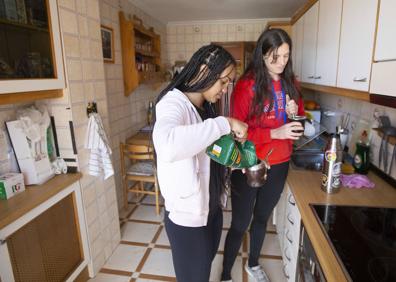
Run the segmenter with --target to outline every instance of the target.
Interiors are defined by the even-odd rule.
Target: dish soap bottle
[[[356,149],[353,161],[353,167],[355,168],[355,172],[359,173],[360,174],[366,174],[368,173],[369,165],[369,155],[370,147],[367,141],[367,132],[364,130],[362,133],[360,140],[356,143]]]
[[[342,154],[343,154],[340,142],[340,136],[338,131],[336,134],[333,134],[326,147],[324,157],[324,163],[322,173],[322,178],[321,189],[329,194],[338,192],[340,187],[340,180],[342,160]]]

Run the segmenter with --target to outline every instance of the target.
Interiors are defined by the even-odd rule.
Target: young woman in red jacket
[[[232,116],[249,124],[247,139],[255,144],[258,158],[264,159],[270,150],[274,150],[268,159],[271,166],[266,183],[262,187],[254,188],[248,185],[246,177],[240,170],[233,171],[231,178],[232,223],[226,238],[223,264],[222,281],[231,281],[231,270],[239,250],[243,236],[250,223],[250,246],[249,257],[245,270],[254,281],[270,281],[258,261],[265,236],[267,222],[272,211],[279,199],[283,189],[288,172],[289,164],[293,141],[301,137],[303,128],[299,122],[288,122],[288,116],[295,114],[304,115],[303,103],[292,68],[291,53],[292,45],[291,40],[287,33],[280,29],[271,29],[263,32],[259,38],[254,52],[252,61],[236,85],[232,97]]]

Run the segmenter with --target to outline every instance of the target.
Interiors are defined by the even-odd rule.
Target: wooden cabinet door
[[[329,86],[336,86],[337,67],[339,42],[341,22],[342,4],[342,0],[319,0],[319,15],[318,26],[317,47],[316,64],[314,81],[317,84]]]
[[[303,47],[304,19],[302,16],[293,26],[292,31],[292,42],[293,46],[292,55],[294,74],[295,73],[297,79],[300,80],[302,79],[301,73],[302,69],[302,53]]]
[[[337,82],[338,87],[364,91],[368,91],[373,48],[374,44],[374,38],[378,0],[343,0],[343,8],[338,67]]]
[[[377,33],[375,54],[374,59],[376,61],[392,60],[396,60],[396,28],[396,19],[395,15],[396,9],[396,0],[381,0],[380,5]]]
[[[39,91],[61,89],[65,88],[64,66],[62,49],[61,35],[59,26],[58,9],[58,4],[56,0],[48,0],[46,1],[21,1],[21,15],[16,18],[9,18],[0,12],[0,66],[0,94],[10,94],[24,92],[34,92]],[[32,10],[35,12],[25,13],[28,9]]]
[[[317,42],[318,15],[319,1],[314,5],[313,5],[303,17],[304,19],[303,30],[303,39],[302,62],[302,74],[301,81],[303,82],[314,83],[316,54]]]

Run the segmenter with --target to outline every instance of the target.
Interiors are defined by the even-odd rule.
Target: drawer
[[[286,227],[284,237],[284,241],[283,246],[284,244],[284,249],[288,249],[296,259],[298,257],[299,243],[299,233],[294,233],[289,230]]]
[[[293,265],[291,262],[284,262],[283,267],[283,272],[285,277],[288,282],[295,282],[296,270],[296,264]]]

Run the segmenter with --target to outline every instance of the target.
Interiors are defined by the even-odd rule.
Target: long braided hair
[[[295,76],[293,72],[292,59],[292,42],[288,34],[283,29],[266,29],[260,36],[254,51],[252,60],[242,76],[254,75],[255,81],[255,93],[249,112],[249,117],[255,116],[258,118],[264,110],[264,106],[265,102],[269,102],[268,113],[273,109],[274,103],[272,91],[271,87],[272,79],[264,62],[263,55],[273,52],[274,57],[277,53],[277,49],[284,43],[288,44],[290,51],[289,58],[284,70],[280,75],[282,89],[289,95],[291,99],[298,100],[300,93],[295,84]]]
[[[196,51],[180,73],[172,79],[172,80],[160,93],[156,102],[157,103],[170,91],[176,88],[184,93],[189,92],[202,92],[212,87],[218,80],[225,69],[230,66],[236,66],[236,62],[232,55],[222,47],[214,44],[210,44],[202,47]],[[210,175],[211,189],[215,189],[211,195],[210,201],[211,209],[216,207],[220,200],[220,194],[225,190],[225,181],[226,171],[225,167],[216,162],[211,161],[210,166]],[[205,101],[203,105],[208,118],[214,118],[218,116],[218,114],[212,105],[206,101]],[[154,120],[157,118],[154,112]]]
[[[164,88],[160,93],[157,99],[157,103],[170,91],[176,88],[182,92],[201,92],[206,90],[213,86],[220,77],[221,73],[230,65],[236,65],[236,62],[232,55],[222,47],[214,44],[210,44],[202,47],[197,51],[196,51],[180,73],[174,77],[167,87]]]

